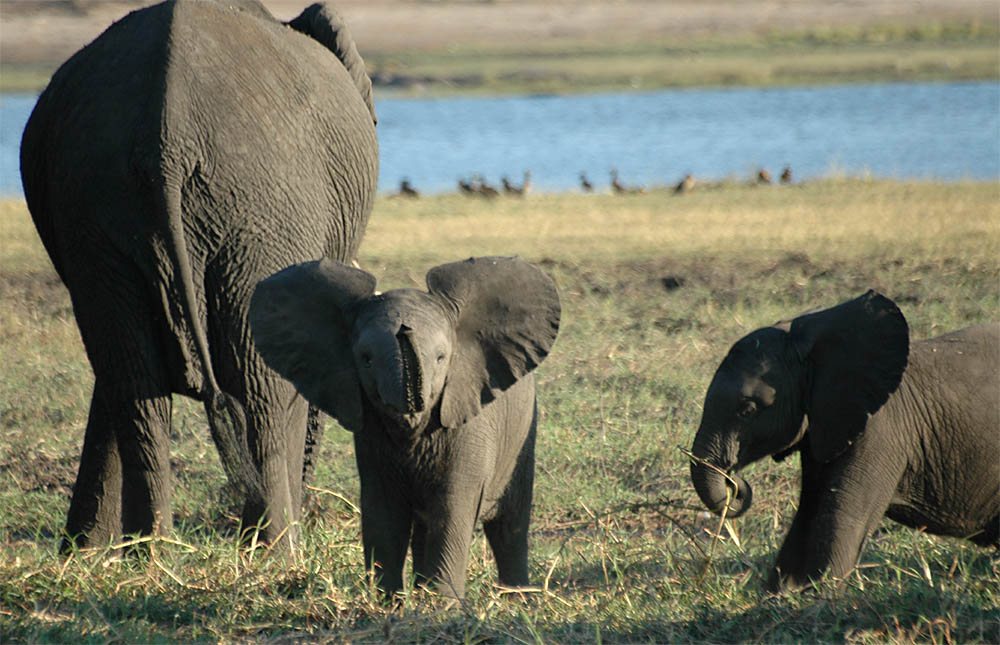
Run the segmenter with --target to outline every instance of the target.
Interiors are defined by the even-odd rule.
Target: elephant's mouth
[[[691,462],[691,475],[695,488],[706,507],[712,512],[721,515],[724,511],[727,517],[734,518],[743,515],[750,506],[752,501],[752,489],[745,479],[731,470],[725,472],[721,469],[713,467],[705,463]]]

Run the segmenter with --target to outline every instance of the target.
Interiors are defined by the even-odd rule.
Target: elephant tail
[[[198,317],[192,270],[181,213],[181,189],[168,181],[162,192],[167,233],[166,251],[172,265],[178,304],[191,335],[202,373],[201,396],[205,406],[211,433],[229,482],[248,499],[263,500],[263,489],[260,477],[247,443],[247,423],[244,408],[236,398],[222,390],[215,377],[205,330]]]

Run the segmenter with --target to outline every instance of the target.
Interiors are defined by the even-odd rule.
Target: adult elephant
[[[354,257],[366,226],[376,190],[378,158],[371,84],[348,30],[333,8],[315,3],[287,25],[275,20],[257,0],[173,0],[130,13],[63,64],[39,99],[22,137],[21,164],[26,201],[46,250],[68,290],[96,381],[62,549],[103,545],[123,534],[165,532],[171,525],[168,445],[172,392],[203,400],[212,432],[229,479],[244,491],[243,526],[259,526],[263,540],[294,548],[304,477],[311,468],[307,447],[319,440],[318,416],[256,353],[247,324],[249,299],[256,282],[290,264],[324,256],[346,261]]]
[[[906,320],[892,301],[874,292],[825,310],[800,316],[789,323],[757,330],[734,344],[708,387],[701,423],[693,443],[692,481],[702,501],[712,511],[736,517],[750,506],[751,489],[735,471],[770,454],[778,461],[795,451],[801,454],[802,486],[797,511],[767,581],[769,590],[794,589],[809,585],[826,573],[841,581],[855,567],[865,540],[884,515],[902,524],[936,534],[964,537],[982,546],[1000,546],[1000,372],[1000,324],[981,325],[911,344]]]

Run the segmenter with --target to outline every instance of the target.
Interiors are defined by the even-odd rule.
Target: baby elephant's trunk
[[[424,403],[422,394],[423,380],[420,362],[412,342],[411,335],[412,330],[407,325],[402,325],[396,336],[399,345],[402,364],[402,376],[408,414],[416,414],[424,411]]]
[[[701,500],[711,512],[721,515],[724,509],[728,517],[738,517],[748,509],[752,500],[752,489],[743,478],[736,474],[729,465],[729,461],[721,456],[729,451],[722,450],[723,441],[719,439],[718,435],[702,426],[697,433],[693,446],[692,453],[696,459],[691,461],[690,472],[692,482]]]

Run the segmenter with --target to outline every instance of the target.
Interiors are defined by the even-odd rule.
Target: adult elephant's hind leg
[[[121,495],[122,483],[121,464],[114,430],[107,421],[109,416],[107,409],[110,403],[95,387],[91,402],[90,413],[77,475],[68,513],[64,536],[59,551],[67,554],[74,546],[82,548],[110,544],[121,536]]]
[[[165,534],[172,528],[171,501],[172,486],[170,474],[169,451],[169,432],[171,416],[171,400],[169,391],[160,390],[159,394],[128,400],[119,414],[129,417],[117,420],[119,453],[121,458],[123,474],[122,503],[122,526],[124,534]]]
[[[276,545],[280,551],[294,552],[299,541],[303,480],[303,460],[308,406],[291,386],[274,378],[257,380],[264,387],[247,389],[247,421],[250,446],[260,471],[264,500],[247,499],[243,512],[244,527],[259,527],[258,539],[269,544]]]
[[[169,380],[153,334],[152,317],[127,280],[119,280],[104,291],[96,286],[88,290],[86,298],[74,298],[74,308],[95,376],[95,384],[78,475],[68,515],[63,551],[75,544],[80,547],[101,546],[125,534],[148,534],[167,531],[171,524],[170,506],[171,488],[169,465],[169,430],[171,407]]]

